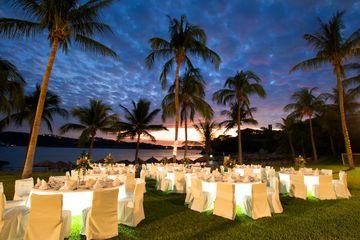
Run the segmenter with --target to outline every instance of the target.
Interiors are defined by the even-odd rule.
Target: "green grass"
[[[322,201],[312,198],[306,201],[285,196],[280,198],[284,208],[283,214],[275,214],[270,218],[265,218],[254,221],[241,213],[241,209],[238,209],[236,220],[232,221],[212,215],[211,212],[199,213],[189,210],[184,204],[184,194],[162,193],[154,189],[155,182],[151,180],[147,181],[147,191],[144,202],[145,213],[146,219],[139,224],[136,228],[132,228],[119,225],[119,239],[360,239],[360,167],[348,172],[348,181],[350,190],[353,196],[350,200],[342,200]],[[0,181],[6,181],[5,190],[9,198],[12,194],[14,175],[1,174]],[[73,220],[73,228],[71,239],[81,239],[79,234],[81,227],[81,218],[76,216]],[[336,172],[345,168],[337,165],[318,164],[311,167],[331,168]]]

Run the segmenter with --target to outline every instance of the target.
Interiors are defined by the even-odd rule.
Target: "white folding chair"
[[[40,239],[55,240],[63,239],[69,237],[71,230],[71,212],[67,210],[62,210],[62,194],[41,195],[33,194],[31,195],[30,208],[29,219],[26,230],[25,235],[25,240],[36,240]]]
[[[136,184],[134,192],[133,197],[122,199],[119,202],[118,218],[118,222],[125,225],[133,227],[137,226],[145,217],[143,206],[143,199],[145,187],[145,183],[141,182]]]
[[[213,214],[219,216],[233,220],[235,219],[236,212],[235,193],[235,185],[231,183],[217,183],[217,187],[216,198],[215,198]]]
[[[319,175],[319,184],[314,185],[314,187],[313,192],[315,197],[321,200],[327,200],[336,199],[336,196],[334,188],[332,182],[332,175]]]
[[[245,210],[246,215],[247,215],[253,219],[256,219],[264,217],[271,217],[271,212],[267,199],[267,193],[266,184],[264,183],[259,183],[257,184],[253,184],[252,187],[252,196],[246,199]]]
[[[305,184],[304,183],[304,176],[300,174],[290,174],[290,189],[289,194],[291,197],[300,198],[306,200],[307,196],[307,189]]]
[[[83,225],[82,234],[86,233],[85,234],[87,239],[106,239],[118,236],[118,223],[117,219],[118,205],[118,196],[119,188],[111,188],[109,189],[102,189],[94,190],[93,194],[92,207],[83,210]]]

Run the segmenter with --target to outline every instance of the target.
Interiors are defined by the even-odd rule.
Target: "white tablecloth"
[[[319,176],[317,175],[304,175],[304,184],[306,185],[308,194],[313,195],[313,186],[319,184]],[[286,187],[285,188],[287,193],[289,193],[290,189],[290,173],[280,173],[279,171],[279,179],[281,184],[285,184]]]

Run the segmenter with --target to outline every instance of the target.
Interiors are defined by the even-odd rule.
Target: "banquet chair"
[[[135,178],[135,174],[131,173],[127,173],[126,175],[125,184],[125,188],[126,194],[130,194],[133,193],[133,192],[135,188],[136,182]]]
[[[185,174],[182,172],[175,172],[174,177],[174,191],[178,193],[184,193],[185,191]]]
[[[314,187],[313,192],[315,197],[321,200],[327,200],[336,199],[336,195],[333,184],[332,183],[332,175],[319,175],[319,184],[314,185]]]
[[[32,188],[34,187],[34,182],[33,178],[29,178],[25,179],[20,179],[15,181],[15,191],[14,195],[13,200],[27,200],[28,197]]]
[[[348,188],[347,183],[347,176],[346,172],[342,171],[340,171],[339,174],[339,179],[337,180],[333,180],[332,182],[334,187],[335,193],[338,198],[347,198],[351,197],[351,194]]]
[[[209,192],[204,192],[202,188],[202,181],[198,179],[192,177],[191,182],[191,189],[193,197],[193,201],[192,202],[190,206],[189,204],[190,209],[195,211],[202,212],[206,211],[211,209],[212,201],[211,196]]]
[[[244,172],[243,176],[251,176],[253,173],[253,169],[251,168],[246,167],[244,168]]]
[[[142,169],[140,173],[140,178],[145,181],[145,179],[147,175],[147,170],[143,169]]]
[[[271,217],[271,212],[270,207],[267,200],[267,188],[265,183],[258,183],[252,185],[252,195],[251,197],[247,197],[245,201],[245,214],[252,218],[252,219],[256,219],[264,217]]]
[[[219,216],[233,220],[235,219],[236,212],[235,193],[235,185],[230,183],[225,183],[219,182],[221,183],[217,183],[217,187],[216,198],[215,198],[213,214]]]
[[[1,181],[0,183],[0,194],[3,193],[4,193],[3,183]]]
[[[86,236],[87,239],[105,239],[112,238],[118,236],[118,223],[117,219],[118,205],[118,196],[119,188],[111,188],[109,189],[102,189],[94,190],[93,195],[92,203],[92,207],[83,210],[82,218],[83,220],[83,226],[81,234]]]
[[[270,180],[270,187],[267,188],[267,197],[271,212],[276,213],[282,213],[283,211],[283,207],[282,207],[279,195],[279,182],[278,178],[274,177]]]
[[[145,217],[143,206],[143,199],[145,188],[145,184],[143,181],[142,183],[138,183],[136,184],[134,192],[133,197],[122,199],[119,201],[118,218],[118,222],[125,225],[132,227],[136,227]]]
[[[331,175],[331,177],[333,173],[331,169],[321,169],[320,172],[321,173],[325,175]]]
[[[161,172],[158,174],[157,185],[157,190],[163,191],[163,192],[167,191],[172,190],[172,182],[171,180],[166,178],[166,174],[165,172]]]
[[[0,240],[19,240],[24,238],[25,228],[28,218],[28,209],[24,206],[20,206],[8,209],[5,209],[5,203],[6,199],[4,194],[0,192]]]
[[[300,174],[290,174],[290,187],[289,196],[306,200],[307,196],[307,189],[305,184],[304,183],[304,176]]]
[[[190,207],[193,200],[193,197],[191,189],[191,175],[189,176],[190,175],[185,175],[186,190],[185,205],[190,205]]]
[[[40,240],[38,239],[56,240],[63,239],[69,237],[71,230],[71,212],[67,210],[62,210],[62,194],[41,195],[33,194],[31,195],[30,210],[25,235],[25,240]]]

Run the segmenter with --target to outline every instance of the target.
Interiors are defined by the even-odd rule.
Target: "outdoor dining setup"
[[[230,168],[222,166],[216,167],[208,167],[203,164],[154,163],[137,166],[114,163],[90,163],[85,156],[76,163],[79,167],[61,176],[52,176],[48,180],[31,178],[16,180],[13,200],[6,201],[1,182],[0,209],[1,218],[0,227],[0,239],[46,239],[62,239],[70,236],[72,216],[82,216],[82,223],[81,234],[90,239],[102,239],[117,236],[118,232],[118,223],[135,228],[145,217],[143,202],[145,192],[146,179],[156,179],[156,190],[166,192],[171,192],[185,195],[184,204],[190,209],[197,212],[211,212],[215,215],[234,220],[238,214],[244,214],[253,219],[267,217],[284,212],[280,199],[281,193],[292,197],[306,199],[311,196],[322,200],[328,199],[349,198],[351,195],[347,187],[347,174],[340,170],[339,179],[334,180],[332,170],[301,168],[297,171],[293,168],[282,168],[277,172],[273,167],[257,165],[236,165]],[[139,178],[134,177],[140,169]]]

